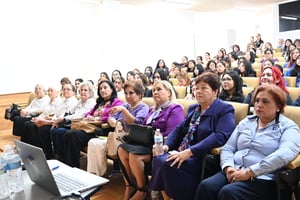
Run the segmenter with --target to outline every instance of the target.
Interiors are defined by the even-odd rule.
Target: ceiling
[[[141,5],[145,5],[157,3],[165,3],[165,5],[173,5],[177,7],[181,7],[180,6],[184,9],[192,11],[203,12],[208,12],[223,11],[235,9],[245,10],[257,12],[261,12],[275,3],[283,2],[283,0],[242,0],[238,1],[234,0],[117,0],[122,4]],[[110,0],[103,0],[104,2]]]

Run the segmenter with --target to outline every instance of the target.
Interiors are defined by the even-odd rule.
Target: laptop
[[[46,160],[43,150],[41,148],[25,143],[18,140],[13,140],[15,145],[31,180],[39,186],[51,193],[57,196],[64,196],[74,194],[80,194],[90,190],[94,189],[103,185],[109,182],[109,180],[105,178],[97,176],[80,169],[71,167],[57,160]]]

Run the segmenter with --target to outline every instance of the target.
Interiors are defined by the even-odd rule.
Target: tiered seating
[[[288,87],[295,87],[296,83],[296,77],[289,76],[285,76],[284,78],[288,85]]]
[[[293,101],[295,101],[300,95],[300,88],[298,87],[287,87],[287,89]]]
[[[249,88],[250,87],[257,87],[259,83],[259,78],[257,77],[242,77],[243,81],[243,83],[247,84]]]

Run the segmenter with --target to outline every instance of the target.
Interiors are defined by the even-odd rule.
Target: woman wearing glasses
[[[244,101],[244,97],[242,89],[242,80],[239,75],[236,71],[231,70],[226,72],[225,73],[221,79],[222,83],[222,87],[221,91],[219,95],[219,98],[226,101],[231,101],[238,102],[242,103]]]

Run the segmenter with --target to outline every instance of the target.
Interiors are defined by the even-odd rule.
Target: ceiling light
[[[296,21],[298,19],[295,17],[281,16],[279,17],[282,19],[292,20]]]

